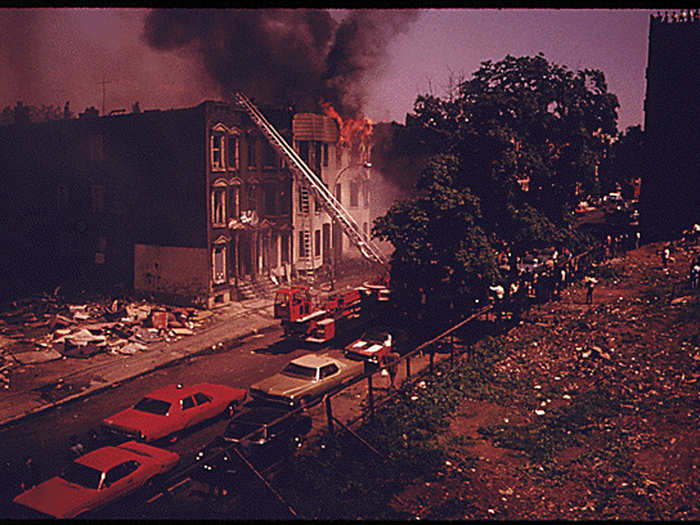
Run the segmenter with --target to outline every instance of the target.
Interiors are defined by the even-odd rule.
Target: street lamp
[[[337,270],[337,264],[335,238],[333,232],[337,230],[337,221],[334,217],[332,220],[332,233],[333,245],[331,249],[331,274],[330,278],[331,284],[330,290],[334,290],[336,270]],[[368,169],[372,167],[372,163],[368,162],[350,164],[339,171],[335,177],[336,190],[339,183],[339,181],[345,173],[347,171],[352,168],[358,168],[360,167]],[[336,196],[342,207],[341,198],[342,194],[337,194]],[[342,232],[340,236],[341,244],[342,242]]]

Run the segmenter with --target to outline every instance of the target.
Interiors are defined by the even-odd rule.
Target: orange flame
[[[364,162],[369,161],[370,142],[373,131],[373,122],[368,118],[363,116],[356,119],[342,119],[330,102],[321,101],[320,104],[325,115],[334,119],[337,123],[339,128],[340,134],[338,141],[338,146],[343,147],[348,147],[352,150],[359,150],[361,156]]]

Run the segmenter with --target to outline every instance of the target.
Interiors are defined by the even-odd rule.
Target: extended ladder
[[[306,181],[312,194],[318,201],[324,210],[332,219],[337,221],[351,241],[360,251],[365,258],[383,265],[385,260],[380,251],[369,237],[364,234],[355,220],[349,212],[345,210],[336,198],[325,186],[319,176],[314,173],[297,153],[243,93],[235,92],[234,99],[244,109],[277,151],[288,160],[291,168]]]

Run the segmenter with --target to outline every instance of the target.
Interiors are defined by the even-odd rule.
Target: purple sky
[[[643,105],[648,43],[649,15],[657,10],[443,9],[422,9],[405,33],[398,33],[389,40],[383,64],[365,78],[368,94],[365,113],[375,121],[403,120],[419,93],[444,94],[450,79],[469,78],[483,60],[500,60],[508,54],[516,56],[543,53],[548,60],[572,69],[595,68],[605,72],[609,90],[618,96],[620,103],[618,126],[621,130],[643,122]],[[102,107],[101,79],[111,81],[106,87],[106,110],[129,108],[138,100],[142,109],[164,109],[196,105],[206,98],[223,98],[216,83],[209,79],[195,52],[184,48],[161,52],[148,46],[142,38],[143,24],[147,11],[138,9],[0,9],[0,66],[4,74],[0,87],[0,109],[21,99],[26,104],[52,104],[61,106],[70,99],[73,112],[80,112],[88,106]],[[332,15],[338,22],[349,14],[344,11],[333,11]]]

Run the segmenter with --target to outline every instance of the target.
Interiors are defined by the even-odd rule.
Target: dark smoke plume
[[[388,43],[395,34],[405,31],[417,16],[417,12],[409,10],[353,10],[338,24],[327,11],[310,9],[192,10],[153,10],[145,20],[144,40],[156,49],[193,51],[200,57],[208,73],[226,92],[241,90],[260,101],[273,104],[289,104],[306,99],[330,101],[343,117],[358,115],[367,97],[365,82],[384,62]]]

